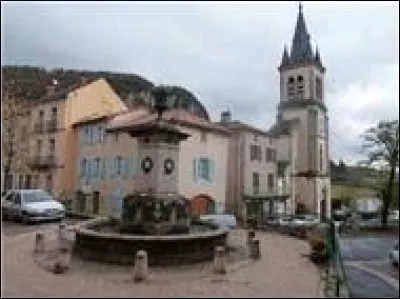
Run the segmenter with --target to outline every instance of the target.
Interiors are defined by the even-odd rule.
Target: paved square
[[[65,275],[55,275],[46,271],[34,261],[32,253],[34,242],[34,233],[23,234],[13,237],[2,237],[3,254],[2,272],[3,276],[2,297],[9,297],[125,297],[279,297],[322,297],[322,286],[317,268],[303,255],[309,253],[309,247],[306,242],[275,233],[265,232],[257,232],[257,237],[261,240],[262,260],[254,262],[247,259],[238,261],[229,265],[227,275],[219,276],[212,273],[210,263],[193,266],[151,269],[149,282],[138,284],[133,283],[133,267],[126,267],[85,262],[77,260],[73,262],[71,269]],[[234,230],[230,237],[233,242],[246,242],[246,230]],[[55,238],[55,231],[50,229],[44,232],[47,237],[51,236]]]

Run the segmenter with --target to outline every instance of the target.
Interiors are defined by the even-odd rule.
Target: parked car
[[[303,215],[296,215],[294,216],[292,222],[291,220],[291,225],[296,227],[298,226],[302,226],[307,227],[317,225],[319,222],[319,220],[317,216],[312,214],[305,214]]]
[[[389,212],[388,219],[390,221],[399,221],[399,210],[393,210]]]
[[[237,227],[237,221],[235,216],[234,215],[226,214],[211,214],[207,215],[201,215],[199,220],[203,221],[210,222],[216,225],[218,225],[218,227],[223,228],[233,229]]]
[[[2,199],[1,206],[3,218],[19,220],[25,223],[48,220],[54,220],[63,219],[65,216],[65,210],[64,206],[53,198],[50,194],[43,190],[39,189],[20,189],[9,191]]]
[[[397,266],[398,268],[399,264],[399,243],[397,240],[397,242],[393,248],[389,253],[389,259],[392,265]]]

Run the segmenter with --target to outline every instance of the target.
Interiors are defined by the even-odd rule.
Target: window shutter
[[[203,162],[201,158],[197,159],[196,158],[197,168],[196,173],[197,179],[204,179],[203,177],[203,173],[202,168],[203,166]]]
[[[106,176],[106,158],[102,158],[104,159],[101,159],[101,179],[104,179]]]
[[[136,155],[133,158],[132,157],[130,162],[132,163],[129,165],[131,165],[130,174],[132,175],[136,174],[137,170],[138,158]]]
[[[193,178],[194,182],[197,182],[198,175],[197,172],[197,160],[195,157],[193,160]]]
[[[107,177],[110,179],[112,179],[114,174],[113,175],[114,160],[113,158],[109,158],[108,160],[107,158],[107,168],[106,173],[107,171]]]
[[[210,182],[214,182],[215,180],[215,165],[214,160],[209,159],[209,165],[210,177],[209,175],[210,179]]]
[[[124,167],[123,176],[125,178],[127,178],[129,174],[129,163],[130,165],[129,161],[130,162],[128,157],[124,157],[123,159],[124,163]]]

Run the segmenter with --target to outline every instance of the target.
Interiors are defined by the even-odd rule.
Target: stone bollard
[[[136,257],[134,269],[134,278],[135,282],[140,282],[148,279],[148,265],[147,252],[143,250],[139,250],[136,255]]]
[[[62,224],[59,224],[58,236],[59,240],[65,240],[66,238],[66,228],[65,224],[61,223]]]
[[[53,272],[56,274],[61,274],[65,272],[69,269],[70,265],[70,261],[71,257],[70,252],[67,248],[60,248],[58,254],[57,260],[54,266]]]
[[[215,247],[214,266],[214,273],[219,274],[226,274],[226,263],[225,250],[223,246],[217,246]]]
[[[43,233],[36,233],[35,240],[35,244],[34,253],[43,253],[44,251],[44,237]]]
[[[255,238],[255,231],[251,230],[247,232],[247,245],[249,246],[251,245],[251,241]]]
[[[250,244],[250,256],[252,259],[259,260],[261,257],[260,245],[260,241],[257,239],[253,239]]]

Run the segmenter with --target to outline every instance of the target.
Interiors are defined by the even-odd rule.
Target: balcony
[[[48,120],[46,123],[46,130],[48,133],[52,133],[57,131],[58,130],[57,119],[51,119],[53,120]]]
[[[40,134],[44,133],[44,122],[39,122],[35,124],[34,123],[33,132],[33,133]]]
[[[34,169],[52,168],[57,166],[56,159],[55,155],[47,155],[45,156],[41,155],[31,156],[29,163],[29,166]]]

